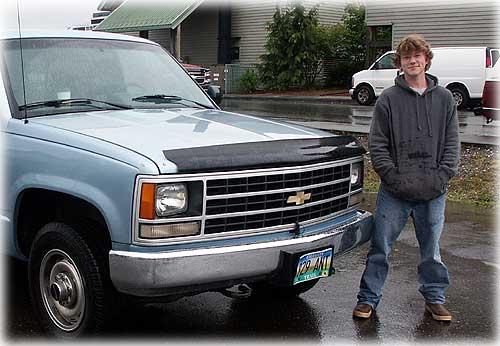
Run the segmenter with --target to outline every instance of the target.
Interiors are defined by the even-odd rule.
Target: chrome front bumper
[[[271,278],[280,273],[283,254],[300,254],[326,248],[333,247],[333,258],[358,246],[370,239],[373,218],[370,212],[358,211],[356,216],[351,218],[343,224],[333,227],[326,227],[318,233],[281,240],[243,245],[176,251],[147,253],[111,250],[109,254],[110,273],[112,281],[117,290],[130,295],[146,297],[164,296],[170,294],[203,291],[203,287],[212,289],[221,288],[240,283],[254,280]]]

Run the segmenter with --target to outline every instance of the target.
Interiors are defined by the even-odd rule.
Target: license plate
[[[326,277],[329,276],[332,258],[332,248],[323,250],[309,253],[302,255],[299,259],[295,276],[293,282],[294,285],[298,283],[322,277]]]

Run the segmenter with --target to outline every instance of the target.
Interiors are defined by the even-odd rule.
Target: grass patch
[[[485,145],[466,144],[462,143],[461,152],[461,156],[458,175],[450,180],[447,199],[453,201],[458,201],[471,204],[489,207],[495,206],[498,200],[499,184],[497,174],[500,168],[499,153],[499,148],[495,146]],[[364,191],[374,192],[378,191],[380,183],[380,179],[373,169],[369,155],[365,155],[365,160]],[[357,138],[362,142],[366,149],[368,149],[368,135],[356,134],[338,131],[331,131],[336,134],[350,134]]]

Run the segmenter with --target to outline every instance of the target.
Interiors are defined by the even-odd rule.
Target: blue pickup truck
[[[210,291],[218,291],[231,296],[253,295],[290,297],[308,291],[319,279],[332,275],[336,257],[363,244],[370,236],[373,215],[358,208],[362,198],[364,147],[352,136],[339,136],[299,126],[222,111],[214,100],[218,98],[213,89],[203,90],[162,46],[148,40],[120,35],[91,32],[43,32],[3,33],[0,39],[2,46],[0,90],[0,112],[4,150],[5,180],[1,219],[6,254],[28,261],[28,277],[32,302],[42,325],[53,335],[67,337],[95,333],[104,327],[114,308],[124,299],[163,300]]]

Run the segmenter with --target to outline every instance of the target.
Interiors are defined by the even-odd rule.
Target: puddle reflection
[[[355,332],[358,339],[363,340],[368,340],[372,341],[377,340],[381,340],[380,333],[380,321],[375,310],[371,318],[367,319],[353,318],[353,323]]]
[[[223,100],[221,108],[226,111],[268,117],[282,118],[293,121],[316,122],[331,122],[348,125],[351,125],[356,128],[366,127],[370,125],[374,106],[363,106],[347,104],[311,103],[288,101],[268,101],[250,100],[232,99],[228,98]],[[462,135],[496,137],[500,137],[500,130],[499,121],[495,121],[490,124],[486,124],[484,118],[479,116],[474,116],[473,112],[469,111],[458,111],[461,136]]]
[[[235,325],[228,329],[238,330],[238,335],[243,335],[247,333],[254,335],[259,334],[266,337],[282,337],[303,338],[310,341],[314,340],[318,341],[322,338],[318,327],[319,321],[317,314],[311,306],[305,301],[298,297],[289,300],[271,299],[262,300],[254,298],[235,300],[231,303],[231,309],[227,321]]]

